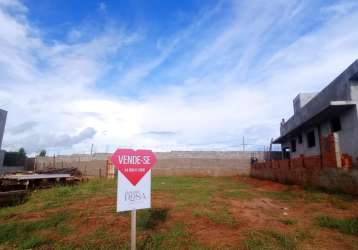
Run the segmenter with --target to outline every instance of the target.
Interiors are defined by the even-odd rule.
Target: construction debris
[[[77,169],[78,168],[63,168],[59,169],[55,168],[49,168],[45,170],[42,170],[36,171],[36,173],[41,174],[70,174],[71,176],[82,177],[82,172]]]
[[[23,201],[25,196],[28,191],[43,188],[48,188],[57,185],[72,185],[82,181],[82,173],[75,168],[68,168],[66,169],[52,169],[40,171],[38,173],[26,172],[22,172],[14,174],[7,174],[0,177],[0,206],[7,206],[12,204],[16,201]]]

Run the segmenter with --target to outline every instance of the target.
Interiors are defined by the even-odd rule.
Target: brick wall
[[[358,169],[345,167],[339,168],[332,166],[332,162],[328,160],[324,160],[322,156],[318,156],[301,157],[289,160],[283,160],[277,161],[256,163],[252,165],[250,175],[255,178],[276,181],[282,183],[288,184],[309,185],[324,188],[329,190],[340,191],[351,194],[358,195]],[[349,159],[345,161],[349,161]]]
[[[272,180],[282,183],[291,184],[308,185],[320,187],[330,190],[337,190],[348,193],[358,195],[358,169],[352,169],[352,157],[342,153],[341,160],[341,167],[338,167],[334,135],[330,134],[326,137],[321,137],[320,141],[321,155],[311,156],[302,156],[292,159],[258,163],[252,165],[250,175],[255,178]]]
[[[287,161],[280,161],[275,164],[275,169],[269,162],[257,163],[252,165],[250,175],[255,178],[275,181],[286,184],[310,185],[327,189],[327,190],[340,191],[356,195],[358,195],[358,170],[353,168],[349,169],[339,168],[322,168],[311,164],[315,159],[311,162],[309,159],[305,159],[305,163],[309,162],[310,166],[308,168],[301,165],[293,165],[292,162],[298,163],[298,160],[292,161],[287,165]]]
[[[333,134],[331,132],[327,137],[321,136],[320,141],[320,147],[322,159],[322,165],[326,167],[330,167],[335,168],[337,167],[337,160],[335,144],[335,139]]]

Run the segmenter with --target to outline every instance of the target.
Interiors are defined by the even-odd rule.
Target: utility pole
[[[91,147],[90,155],[92,156],[93,152],[93,148],[94,144],[92,142]]]
[[[243,135],[242,141],[243,151],[245,151],[245,139]]]

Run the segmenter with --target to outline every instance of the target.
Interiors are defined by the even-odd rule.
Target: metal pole
[[[131,250],[136,250],[136,211],[135,209],[131,211]]]

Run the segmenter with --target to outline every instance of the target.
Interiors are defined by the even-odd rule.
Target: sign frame
[[[131,250],[136,250],[136,209],[144,209],[151,208],[151,169],[156,163],[156,155],[150,150],[144,150],[122,149],[118,148],[113,154],[111,158],[112,163],[118,169],[117,174],[117,205],[116,211],[119,212],[131,211]]]

